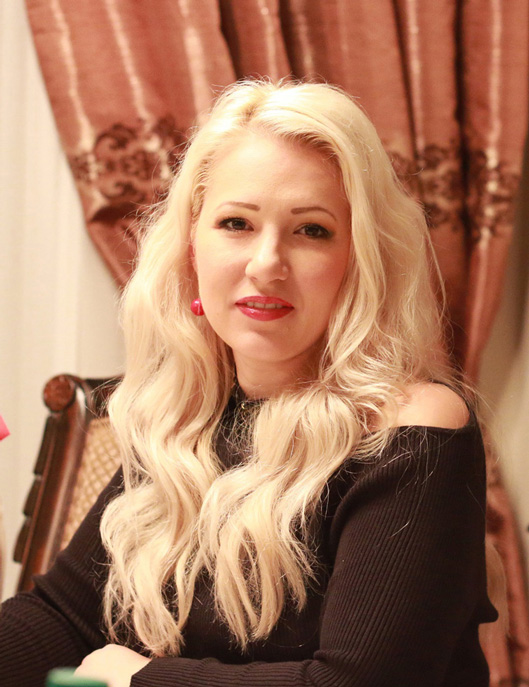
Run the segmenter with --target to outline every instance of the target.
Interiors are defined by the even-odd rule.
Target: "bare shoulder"
[[[396,426],[403,426],[414,425],[440,427],[455,429],[465,426],[469,420],[469,412],[466,402],[452,389],[442,384],[432,383],[420,383],[409,386],[399,401]]]

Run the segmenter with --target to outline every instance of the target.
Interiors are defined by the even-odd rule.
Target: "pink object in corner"
[[[10,432],[1,415],[0,416],[0,441],[9,436]]]

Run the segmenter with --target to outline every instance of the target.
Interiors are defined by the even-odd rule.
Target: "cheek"
[[[219,252],[208,252],[207,256],[198,254],[195,261],[197,275],[200,280],[206,281],[210,283],[216,281],[228,282],[233,274],[237,267],[233,260]]]
[[[202,245],[196,244],[194,264],[200,295],[204,302],[205,306],[217,304],[232,296],[237,281],[240,277],[240,271],[235,263],[232,255],[228,254],[219,247],[213,249],[209,244],[204,251]]]
[[[245,257],[244,252],[236,240],[224,238],[214,231],[199,231],[194,244],[194,262],[197,273],[201,276],[207,277],[214,274],[221,275],[226,269],[233,270],[241,269],[244,264]]]
[[[321,261],[310,270],[306,271],[305,283],[307,287],[319,303],[333,303],[344,277],[347,266],[347,261],[340,256],[339,258],[334,257]]]
[[[215,275],[216,262],[215,257],[217,253],[212,242],[204,237],[199,235],[196,239],[192,247],[192,258],[194,267],[200,283],[205,282]]]

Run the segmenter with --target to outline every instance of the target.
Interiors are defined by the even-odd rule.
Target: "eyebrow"
[[[316,205],[312,206],[293,208],[291,211],[292,214],[301,214],[306,212],[315,211],[321,211],[330,215],[336,220],[336,216],[329,210],[321,206]]]
[[[239,201],[228,201],[221,203],[217,208],[217,210],[226,205],[232,205],[242,207],[253,210],[257,211],[261,210],[259,206],[255,204],[247,203]]]
[[[292,214],[300,214],[312,211],[321,211],[328,214],[336,220],[336,216],[329,210],[321,206],[316,205],[312,206],[300,207],[290,209]],[[226,205],[230,205],[237,206],[256,211],[260,211],[261,207],[255,204],[238,201],[227,201],[216,207],[218,209]]]

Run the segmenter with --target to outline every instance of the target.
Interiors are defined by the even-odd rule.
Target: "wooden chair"
[[[29,590],[32,586],[31,577],[49,569],[59,551],[65,547],[83,518],[119,465],[119,450],[106,413],[106,403],[120,379],[82,379],[66,373],[52,378],[45,386],[43,394],[44,401],[50,412],[46,421],[43,438],[34,471],[35,477],[24,508],[25,521],[16,542],[14,559],[22,564],[17,591]]]

